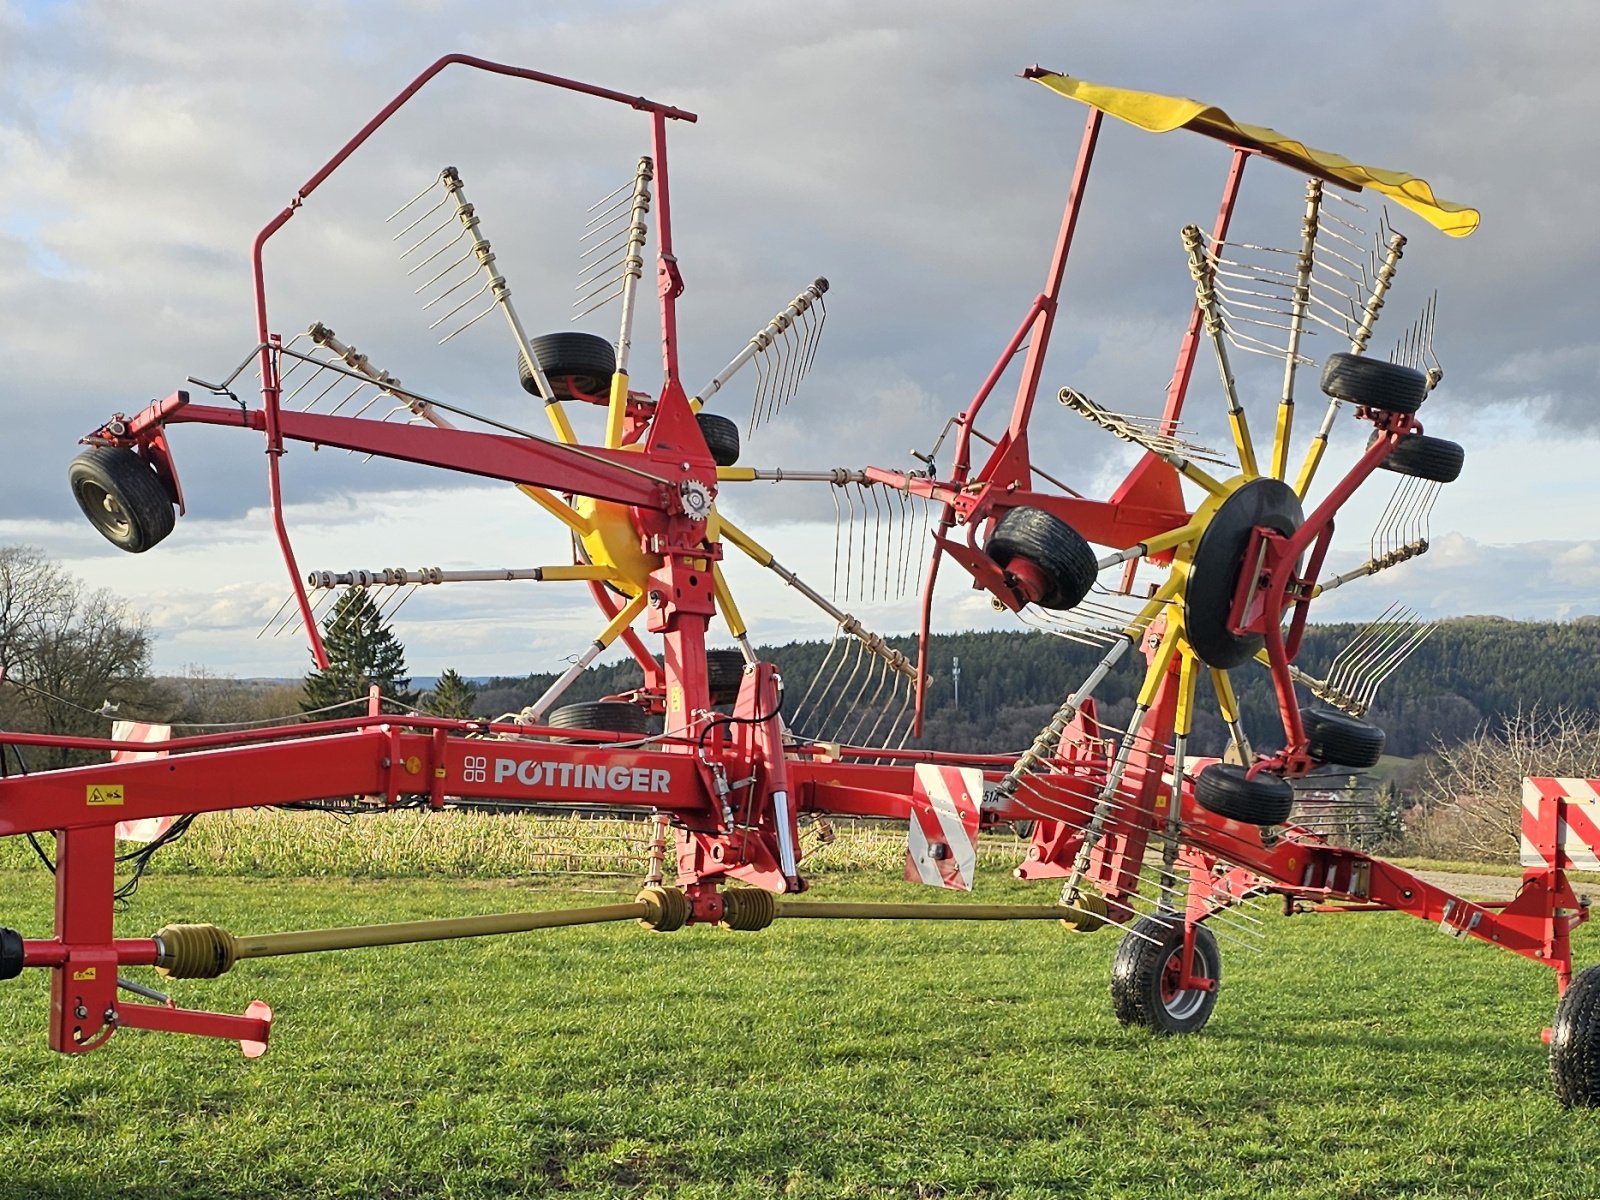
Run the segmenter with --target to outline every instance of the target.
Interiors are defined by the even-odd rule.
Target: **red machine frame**
[[[317,662],[327,664],[283,516],[279,463],[289,441],[326,445],[612,501],[632,509],[640,537],[663,562],[650,578],[648,627],[664,646],[659,666],[638,641],[631,643],[653,686],[676,699],[694,736],[664,736],[647,748],[619,748],[568,729],[381,715],[166,742],[163,756],[0,778],[0,836],[52,831],[57,839],[55,935],[38,939],[0,930],[0,978],[33,966],[51,971],[50,1046],[68,1054],[96,1049],[121,1025],[266,1043],[270,1014],[235,1016],[121,999],[119,972],[163,962],[162,939],[112,936],[116,821],[352,796],[443,806],[448,795],[663,812],[677,825],[677,876],[689,924],[726,921],[731,881],[786,895],[805,890],[795,862],[799,818],[807,813],[910,820],[922,797],[917,764],[978,770],[991,786],[1016,765],[1016,759],[795,742],[781,722],[782,681],[769,663],[747,669],[731,718],[712,711],[705,669],[706,629],[716,605],[707,565],[721,554],[685,485],[716,492],[717,472],[678,377],[676,303],[684,284],[671,248],[665,122],[695,115],[642,98],[481,59],[451,54],[424,71],[316,172],[254,240],[253,266],[262,397],[260,408],[195,404],[180,390],[129,418],[119,414],[84,439],[92,444],[133,448],[153,467],[181,512],[182,494],[167,438],[168,427],[195,422],[253,429],[265,436],[273,524]],[[648,113],[656,168],[656,247],[664,380],[658,397],[636,424],[644,445],[626,453],[503,434],[419,427],[285,411],[280,407],[279,340],[267,321],[263,247],[340,164],[423,85],[451,64],[566,88]],[[1201,808],[1187,777],[1173,783],[1163,746],[1172,733],[1176,693],[1166,687],[1150,710],[1141,745],[1130,752],[1115,826],[1093,844],[1084,877],[1104,898],[1096,910],[1051,906],[1082,928],[1128,918],[1148,843],[1168,825],[1168,800],[1179,805],[1188,888],[1183,947],[1168,966],[1172,988],[1207,991],[1216,985],[1195,963],[1195,930],[1219,909],[1263,891],[1316,911],[1402,911],[1553,967],[1563,994],[1572,976],[1570,933],[1589,913],[1567,881],[1560,852],[1526,873],[1516,899],[1502,906],[1465,900],[1386,862],[1290,825],[1273,834]],[[920,607],[925,648],[939,559],[947,554],[1013,609],[1034,598],[1027,571],[1002,572],[975,536],[1006,509],[1028,505],[1062,516],[1094,542],[1125,549],[1190,519],[1174,469],[1146,457],[1107,502],[1037,490],[1027,440],[1030,419],[1103,114],[1090,108],[1046,284],[958,423],[953,469],[948,479],[869,468],[870,477],[944,506]],[[1381,435],[1293,536],[1256,530],[1263,570],[1240,584],[1229,627],[1264,635],[1285,720],[1286,748],[1270,765],[1303,770],[1305,739],[1289,673],[1338,506],[1416,424],[1409,417],[1372,414]],[[1051,789],[1031,777],[983,801],[983,826],[1044,815],[1019,877],[1064,877],[1086,843],[1066,814],[1094,804],[1107,770],[1077,721],[1050,751]],[[1007,429],[981,467],[972,467],[976,419],[1023,342],[1028,346]],[[1176,426],[1197,352],[1201,321],[1197,307],[1184,334],[1162,419]],[[1234,144],[1214,231],[1226,235],[1246,161],[1262,148]],[[0,744],[115,751],[125,743],[5,733]],[[1555,839],[1563,801],[1551,799],[1540,820]]]

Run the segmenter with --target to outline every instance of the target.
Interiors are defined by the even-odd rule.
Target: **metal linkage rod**
[[[1318,596],[1352,581],[1372,575],[1426,553],[1430,543],[1425,539],[1418,539],[1397,547],[1377,557],[1371,558],[1352,570],[1323,581],[1315,588],[1314,595]]]
[[[156,966],[163,974],[176,978],[213,978],[227,971],[239,960],[524,932],[533,930],[642,919],[649,915],[649,906],[641,900],[624,904],[414,921],[354,927],[318,929],[238,937],[215,925],[169,925],[154,935],[157,946]]]
[[[1057,920],[1081,916],[1084,911],[1073,906],[1056,904],[1029,905],[923,903],[827,902],[788,901],[779,899],[776,906],[776,916],[788,919],[927,920],[978,921],[1019,920]]]
[[[1178,448],[1191,449],[1171,436],[1148,432],[1137,427],[1125,416],[1106,409],[1075,389],[1066,386],[1058,395],[1059,402],[1119,438],[1138,446],[1159,458],[1212,495],[1223,496],[1228,494],[1225,486],[1178,452]]]
[[[308,586],[319,589],[357,587],[365,588],[412,585],[437,585],[449,583],[528,580],[539,581],[593,577],[597,569],[579,566],[447,570],[436,567],[407,568],[357,569],[340,572],[324,570],[310,572],[307,577]]]
[[[826,311],[822,298],[829,288],[827,278],[818,277],[772,318],[720,372],[692,398],[691,402],[697,409],[708,401],[747,363],[758,354],[764,355],[792,346],[789,332],[814,305],[822,319],[807,327],[792,371],[784,371],[782,383],[769,379],[768,371],[763,371],[752,412],[751,427],[786,400],[811,367]]]
[[[455,204],[456,214],[470,239],[473,251],[493,298],[491,306],[500,308],[519,351],[537,387],[558,438],[567,445],[577,440],[563,409],[540,365],[521,321],[511,300],[511,291],[503,276],[497,272],[492,248],[481,230],[481,222],[472,205],[467,202],[459,172],[448,166],[441,174],[441,182]],[[488,313],[487,310],[443,339],[448,340]]]
[[[525,708],[513,718],[519,723],[539,724],[549,709],[595,659],[621,635],[644,610],[647,600],[646,594],[642,592],[622,608],[602,632],[549,688],[534,704]]]
[[[1251,478],[1259,474],[1245,412],[1239,401],[1235,379],[1230,365],[1222,317],[1218,309],[1213,265],[1205,249],[1202,234],[1197,226],[1187,224],[1182,231],[1182,241],[1188,257],[1188,267],[1195,286],[1196,299],[1216,360],[1227,406],[1227,414],[1243,473]]]
[[[720,533],[760,565],[768,569],[833,619],[842,631],[849,634],[865,646],[868,651],[888,663],[891,669],[908,678],[916,679],[916,667],[909,659],[889,645],[884,638],[869,630],[853,615],[839,608],[775,559],[768,550],[723,517],[720,521]]]
[[[1270,477],[1281,480],[1286,476],[1293,422],[1295,376],[1299,360],[1299,348],[1311,295],[1311,277],[1314,266],[1323,188],[1321,180],[1309,179],[1306,190],[1306,208],[1302,223],[1302,240],[1292,292],[1287,352],[1270,468]]]

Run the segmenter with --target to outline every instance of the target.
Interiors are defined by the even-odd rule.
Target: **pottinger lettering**
[[[493,781],[498,784],[513,779],[527,787],[544,786],[563,789],[666,794],[670,789],[670,772],[666,769],[598,764],[495,758],[493,770]]]

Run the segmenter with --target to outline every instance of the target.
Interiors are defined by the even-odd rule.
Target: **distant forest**
[[[1446,621],[1383,684],[1368,717],[1388,732],[1388,753],[1409,758],[1462,740],[1532,708],[1600,711],[1600,618],[1588,617],[1569,623],[1528,623],[1489,617],[1468,617]],[[1022,631],[936,635],[931,646],[932,679],[924,738],[911,744],[939,750],[1006,752],[1026,747],[1065,695],[1081,683],[1104,652],[1045,633]],[[1249,663],[1231,673],[1247,732],[1258,750],[1281,746],[1282,733],[1267,671]],[[786,707],[796,705],[827,656],[828,642],[813,642],[761,648],[760,655],[778,665],[786,682]],[[473,712],[484,717],[513,712],[534,701],[555,678],[550,674],[494,679],[479,686]],[[1114,728],[1128,721],[1144,663],[1131,653],[1096,691],[1102,722]],[[1362,633],[1363,625],[1336,624],[1309,627],[1296,665],[1314,675],[1323,676],[1334,656]],[[639,686],[641,671],[627,662],[588,671],[559,702],[563,704],[600,698]],[[1195,753],[1220,755],[1226,734],[1204,680],[1192,744]],[[914,659],[914,638],[892,639],[891,643]],[[950,667],[960,659],[960,691],[958,707]],[[806,735],[828,737],[833,731],[802,727]],[[837,652],[828,669],[831,677],[840,657]]]

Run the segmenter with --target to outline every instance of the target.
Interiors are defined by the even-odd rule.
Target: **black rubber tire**
[[[715,705],[730,704],[737,700],[743,678],[746,663],[742,652],[736,649],[708,649],[706,653],[708,688],[711,703]]]
[[[565,729],[579,729],[612,732],[628,736],[617,740],[647,737],[650,732],[650,716],[645,710],[634,704],[615,701],[598,701],[572,704],[555,709],[547,717],[544,723],[551,727]]]
[[[696,414],[696,421],[706,442],[713,461],[718,467],[731,467],[737,463],[741,452],[741,442],[737,423],[723,415],[701,411]]]
[[[1301,501],[1292,488],[1278,480],[1266,476],[1243,483],[1215,511],[1193,552],[1183,602],[1185,634],[1196,655],[1209,666],[1228,670],[1249,660],[1266,644],[1262,634],[1235,634],[1228,625],[1228,617],[1245,565],[1252,534],[1257,527],[1267,528],[1286,538],[1297,532],[1304,520]]]
[[[1025,558],[1040,567],[1047,579],[1047,590],[1036,602],[1043,608],[1066,611],[1080,603],[1094,583],[1098,572],[1096,557],[1082,536],[1068,524],[1052,514],[1036,508],[1018,507],[1008,511],[998,520],[985,547],[986,552],[1004,571],[1015,558]]]
[[[1301,712],[1302,721],[1308,740],[1307,752],[1320,763],[1363,769],[1375,766],[1382,755],[1386,740],[1385,731],[1373,724],[1332,708],[1310,707]]]
[[[557,399],[572,399],[576,390],[591,396],[608,397],[616,364],[614,348],[605,338],[585,332],[569,331],[546,334],[530,339],[530,343]],[[522,388],[531,395],[538,396],[539,392],[528,365],[519,355],[519,376]]]
[[[131,449],[111,446],[95,446],[78,455],[69,466],[68,478],[73,496],[93,527],[118,548],[131,553],[141,553],[154,547],[172,532],[176,518],[174,505],[154,470]]]
[[[1037,828],[1038,823],[1036,819],[1013,820],[1010,825],[1016,837],[1023,840],[1031,840]]]
[[[1175,972],[1180,964],[1184,940],[1184,922],[1181,916],[1142,916],[1121,941],[1111,969],[1111,995],[1114,1013],[1123,1025],[1141,1027],[1161,1035],[1193,1034],[1206,1024],[1217,1002],[1222,977],[1220,954],[1214,935],[1203,925],[1196,926],[1194,948],[1197,972],[1218,985],[1208,990],[1177,991],[1167,980],[1169,971]]]
[[[1195,780],[1194,797],[1202,807],[1222,817],[1260,826],[1278,825],[1287,820],[1294,803],[1294,791],[1289,782],[1281,777],[1264,773],[1249,778],[1246,767],[1223,763],[1217,763],[1206,767]]]
[[[1422,434],[1414,434],[1402,438],[1388,456],[1379,464],[1379,468],[1403,475],[1441,484],[1454,482],[1459,476],[1464,464],[1464,448],[1455,442]]]
[[[1381,360],[1348,353],[1336,353],[1328,356],[1321,377],[1321,387],[1325,394],[1372,409],[1406,414],[1415,413],[1427,396],[1426,376],[1420,371]]]
[[[1549,1059],[1556,1098],[1563,1107],[1592,1107],[1600,1105],[1600,966],[1591,966],[1576,975],[1559,1003],[1552,1028]]]

